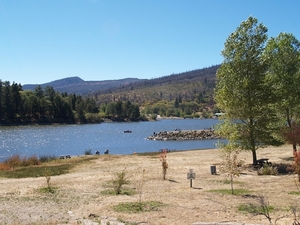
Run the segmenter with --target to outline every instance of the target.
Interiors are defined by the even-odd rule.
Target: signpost
[[[192,180],[196,178],[196,175],[193,171],[193,169],[189,169],[189,173],[187,173],[187,179],[191,180],[190,181],[190,187],[192,187]]]

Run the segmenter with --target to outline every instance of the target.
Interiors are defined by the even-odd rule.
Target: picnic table
[[[262,167],[266,164],[269,165],[273,164],[267,160],[270,160],[267,158],[262,158],[257,160],[256,160],[254,164],[256,166]]]

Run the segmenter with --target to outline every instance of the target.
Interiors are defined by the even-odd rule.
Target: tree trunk
[[[233,183],[233,175],[229,175],[231,176],[230,179],[231,177],[230,181],[231,185],[231,190],[232,194],[234,194]]]
[[[252,151],[253,163],[254,165],[256,163],[257,159],[256,150],[250,150]]]
[[[293,144],[293,154],[294,156],[297,152],[297,149],[296,144]]]

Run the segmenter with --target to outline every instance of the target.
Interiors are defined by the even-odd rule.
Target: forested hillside
[[[216,72],[220,65],[210,67],[171,75],[149,80],[132,83],[118,87],[92,93],[88,96],[96,99],[97,104],[119,101],[128,101],[141,106],[145,106],[160,101],[174,102],[176,99],[180,102],[193,102],[200,103],[204,107],[213,108],[214,105],[213,94],[215,86],[215,82]]]

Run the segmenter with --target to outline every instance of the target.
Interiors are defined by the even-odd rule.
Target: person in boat
[[[104,153],[104,154],[108,154],[109,152],[109,150],[107,148]]]

